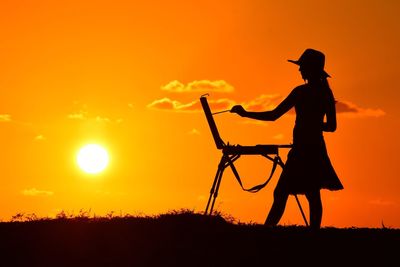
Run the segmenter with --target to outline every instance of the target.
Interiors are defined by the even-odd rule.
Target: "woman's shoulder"
[[[292,90],[300,90],[306,88],[308,88],[308,84],[302,84],[297,86]]]
[[[308,87],[307,84],[301,84],[303,85],[299,85],[294,88],[291,93],[291,94],[296,95],[300,92],[304,91],[304,89]]]

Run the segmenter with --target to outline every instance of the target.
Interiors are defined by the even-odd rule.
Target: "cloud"
[[[348,101],[339,101],[336,103],[336,107],[337,113],[343,113],[343,115],[346,115],[350,117],[380,117],[385,115],[386,113],[381,109],[363,108],[359,107],[355,104]]]
[[[123,120],[122,118],[115,119],[111,119],[107,117],[97,116],[94,118],[87,118],[89,119],[93,119],[98,123],[104,123],[106,124],[111,123],[120,124],[124,121]]]
[[[244,106],[244,108],[253,111],[257,111],[270,110],[274,108],[279,102],[277,101],[282,99],[281,95],[275,94],[273,95],[262,95],[252,100],[243,103],[239,103],[234,100],[227,98],[215,99],[217,100],[209,99],[208,101],[210,108],[213,112],[216,112],[229,109],[235,105],[240,104]],[[199,99],[188,103],[182,103],[177,100],[173,100],[166,97],[161,99],[154,101],[148,105],[148,108],[163,110],[186,111],[202,111],[202,109]]]
[[[254,99],[249,101],[242,104],[246,109],[254,111],[260,111],[271,110],[277,106],[280,102],[282,100],[282,96],[278,94],[264,95],[264,94],[259,96]]]
[[[176,100],[172,100],[166,97],[161,99],[153,101],[147,107],[151,109],[164,110],[178,111],[185,112],[191,112],[202,111],[202,107],[199,100],[195,100],[188,103],[182,103]],[[208,102],[211,109],[213,112],[229,109],[236,103],[232,100],[224,98],[224,99],[213,100],[209,100]]]
[[[161,90],[172,92],[183,92],[187,91],[184,84],[176,80],[174,80],[165,85],[161,87]]]
[[[271,110],[278,104],[277,100],[282,98],[278,95],[262,95],[252,100],[247,102],[239,103],[233,100],[228,98],[224,98],[213,100],[212,99],[208,100],[209,105],[211,110],[215,112],[226,110],[231,108],[235,105],[239,104],[243,105],[247,109],[253,111]],[[148,108],[161,110],[184,111],[203,111],[201,104],[199,100],[195,100],[191,102],[187,103],[182,103],[177,100],[173,100],[166,97],[161,99],[154,101],[147,106]]]
[[[388,206],[395,205],[396,203],[392,201],[384,200],[380,199],[377,199],[369,201],[369,204],[380,206]]]
[[[252,111],[260,111],[273,110],[285,97],[279,94],[263,94],[253,99],[240,103],[234,100],[228,98],[224,98],[215,100],[209,99],[209,104],[212,111],[216,112],[228,109],[235,105],[240,104],[247,110]],[[199,92],[233,92],[235,89],[224,80],[210,81],[206,80],[194,81],[187,84],[186,85],[176,80],[173,80],[160,88],[165,91],[178,93]],[[338,101],[336,104],[336,112],[340,115],[354,118],[367,117],[380,117],[386,114],[382,109],[364,108],[360,107],[353,103],[348,101]],[[183,103],[179,100],[164,97],[164,98],[156,100],[149,104],[147,107],[152,109],[176,111],[202,111],[202,107],[198,99],[188,103]],[[292,109],[287,113],[292,115],[295,114],[294,109]]]
[[[108,123],[112,120],[108,119],[110,118],[98,116],[94,119],[98,122],[101,123]]]
[[[123,119],[121,118],[115,119],[110,119],[109,117],[101,116],[89,116],[89,113],[86,111],[82,111],[81,109],[81,111],[74,113],[69,114],[68,113],[67,118],[74,120],[89,120],[94,121],[98,123],[113,123],[119,124],[123,122]]]
[[[336,104],[336,112],[341,115],[345,115],[345,116],[354,118],[367,117],[380,117],[386,114],[382,109],[364,108],[360,107],[353,103],[348,101],[337,101]],[[258,97],[253,100],[243,103],[242,104],[245,108],[252,111],[256,111],[271,110],[275,108],[284,98],[278,94],[273,94],[271,95],[262,95]],[[289,110],[289,114],[295,114],[294,109]]]
[[[0,114],[0,122],[7,122],[11,121],[11,115],[7,114]]]
[[[259,111],[272,110],[282,101],[283,97],[277,94],[273,94],[271,95],[261,95],[252,100],[240,103],[228,98],[224,98],[215,100],[209,100],[208,102],[212,111],[216,112],[228,109],[235,105],[240,104],[247,110],[252,111]],[[386,113],[381,109],[364,108],[360,107],[355,104],[348,101],[338,101],[336,104],[336,111],[338,114],[353,118],[368,117],[380,117],[385,115]],[[188,103],[182,103],[177,100],[173,100],[169,98],[162,98],[154,101],[148,105],[148,108],[161,110],[184,111],[203,111],[199,99]],[[294,109],[290,109],[289,114],[294,114]]]
[[[69,114],[66,116],[70,119],[78,120],[82,120],[86,119],[86,112],[82,112],[81,110],[81,112]]]
[[[36,188],[32,188],[30,189],[26,189],[20,192],[24,195],[27,196],[53,196],[55,192],[42,190],[37,190]]]
[[[208,92],[208,93],[212,92],[229,93],[234,91],[234,87],[223,80],[210,81],[208,80],[198,80],[191,82],[186,85],[176,80],[174,80],[165,85],[160,88],[165,91],[177,93],[204,92]]]
[[[197,102],[195,101],[188,103],[184,104],[176,100],[172,100],[166,97],[161,99],[154,101],[147,106],[149,108],[153,109],[166,110],[183,111],[192,110],[196,110]]]

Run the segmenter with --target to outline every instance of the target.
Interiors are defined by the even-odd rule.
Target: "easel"
[[[212,113],[211,111],[206,98],[207,94],[200,97],[200,101],[216,145],[218,150],[222,150],[222,155],[210,192],[210,194],[205,211],[205,215],[211,215],[213,211],[214,206],[219,190],[224,171],[227,167],[231,168],[234,175],[243,190],[250,192],[255,193],[265,187],[271,179],[278,164],[282,169],[285,165],[279,156],[279,148],[291,148],[293,145],[266,145],[246,146],[234,145],[234,146],[224,143],[220,136],[214,120],[213,115],[221,112]],[[269,178],[263,184],[257,185],[249,189],[244,188],[239,175],[233,163],[243,155],[261,155],[274,163]],[[295,198],[300,210],[306,225],[308,226],[308,223],[300,203],[296,194]]]

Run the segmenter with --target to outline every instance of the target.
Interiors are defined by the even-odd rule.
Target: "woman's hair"
[[[320,86],[324,96],[324,98],[327,102],[325,103],[328,104],[328,101],[332,101],[332,90],[328,81],[328,76],[325,71],[317,66],[313,65],[303,65],[302,67],[303,69],[306,73],[307,78],[305,80],[312,78],[313,81],[318,81],[319,86]],[[335,103],[336,101],[333,98],[333,100]]]
[[[323,89],[331,90],[330,85],[328,81],[327,77],[323,76],[321,79],[322,90]]]
[[[318,77],[317,81],[319,81],[319,85],[324,97],[323,97],[326,103],[324,104],[328,104],[328,101],[332,101],[332,91],[327,76],[319,70],[316,70],[309,73],[314,77]],[[336,102],[334,98],[333,100],[335,102]]]
[[[333,101],[335,104],[337,101],[333,96],[332,89],[331,91],[330,85],[328,81],[327,77],[323,76],[321,79],[321,90],[323,91],[324,99],[326,99],[327,102],[325,103],[327,104],[331,101]]]

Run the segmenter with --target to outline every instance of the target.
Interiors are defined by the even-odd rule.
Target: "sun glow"
[[[80,168],[85,172],[91,174],[95,174],[99,173],[104,170],[107,166],[109,162],[109,156],[106,150],[102,146],[95,144],[88,144],[80,149],[77,155],[77,162]]]

